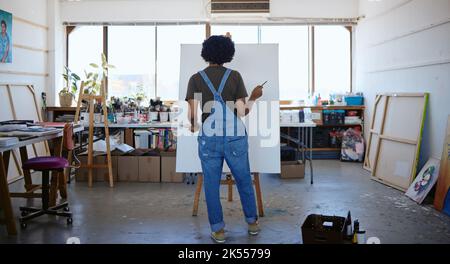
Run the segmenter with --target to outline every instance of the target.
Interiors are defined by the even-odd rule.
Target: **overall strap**
[[[229,69],[227,68],[225,73],[222,79],[218,90],[218,94],[221,95],[225,86],[226,82],[228,79],[231,73],[231,69]]]
[[[228,79],[232,71],[231,69],[226,69],[224,76],[222,78],[221,82],[217,91],[216,90],[210,79],[208,77],[204,71],[200,71],[199,73],[207,85],[210,90],[213,94],[215,98],[219,98],[223,101],[221,94],[224,89],[226,82]]]
[[[200,71],[199,73],[207,85],[209,89],[214,96],[215,97],[217,96],[217,92],[214,87],[214,86],[204,71]]]

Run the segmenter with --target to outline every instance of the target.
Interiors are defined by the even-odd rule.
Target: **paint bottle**
[[[359,230],[356,235],[357,235],[357,238],[358,244],[366,244],[366,231],[362,230]]]
[[[354,244],[358,244],[358,239],[357,234],[359,230],[359,220],[355,220],[354,223],[353,238],[353,239],[352,243]]]
[[[349,210],[348,215],[346,221],[346,227],[345,232],[346,230],[346,235],[347,239],[351,240],[353,238],[352,221],[351,217],[351,213]]]

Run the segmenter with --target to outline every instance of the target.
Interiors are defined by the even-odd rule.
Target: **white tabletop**
[[[5,147],[0,147],[0,152],[2,152],[19,148],[29,145],[49,140],[64,136],[63,135],[63,132],[61,128],[60,132],[43,136],[34,137],[27,140],[20,141],[17,143],[13,145]],[[76,133],[84,130],[84,126],[80,126],[76,125],[73,130],[75,134]]]
[[[158,123],[147,123],[127,124],[108,124],[108,127],[111,128],[176,128],[178,124],[174,123],[166,122],[161,123],[157,122]],[[99,128],[104,127],[104,123],[98,123],[94,124],[94,126]]]
[[[302,123],[280,123],[280,127],[285,128],[289,127],[300,128],[313,128],[317,127],[317,124],[313,122],[306,122]]]

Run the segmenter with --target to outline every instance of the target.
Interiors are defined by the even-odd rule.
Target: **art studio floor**
[[[266,216],[260,219],[262,231],[258,237],[248,237],[239,201],[227,202],[226,190],[223,186],[222,201],[228,238],[228,243],[302,243],[300,228],[307,215],[312,213],[345,216],[350,209],[353,219],[359,219],[363,229],[367,230],[367,237],[375,236],[381,239],[381,243],[450,243],[450,217],[437,212],[429,205],[419,206],[398,191],[370,180],[369,173],[363,170],[360,164],[352,164],[335,161],[315,161],[315,186],[310,186],[309,179],[284,181],[275,175],[262,175],[263,196]],[[67,227],[64,219],[45,216],[30,223],[26,230],[19,230],[18,237],[7,237],[4,228],[0,228],[0,243],[65,243],[68,237],[79,237],[82,243],[211,243],[205,203],[202,197],[198,217],[191,217],[195,186],[183,184],[118,183],[114,190],[107,187],[105,183],[97,183],[91,190],[86,183],[72,183],[69,188],[71,208],[74,214],[74,223],[72,227]],[[19,206],[26,204],[26,200],[14,199],[13,204],[17,217]],[[17,183],[10,187],[15,189],[23,183]]]

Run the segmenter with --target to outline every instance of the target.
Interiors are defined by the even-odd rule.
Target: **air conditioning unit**
[[[211,14],[231,14],[242,13],[240,14],[247,13],[270,13],[270,0],[211,0]]]

